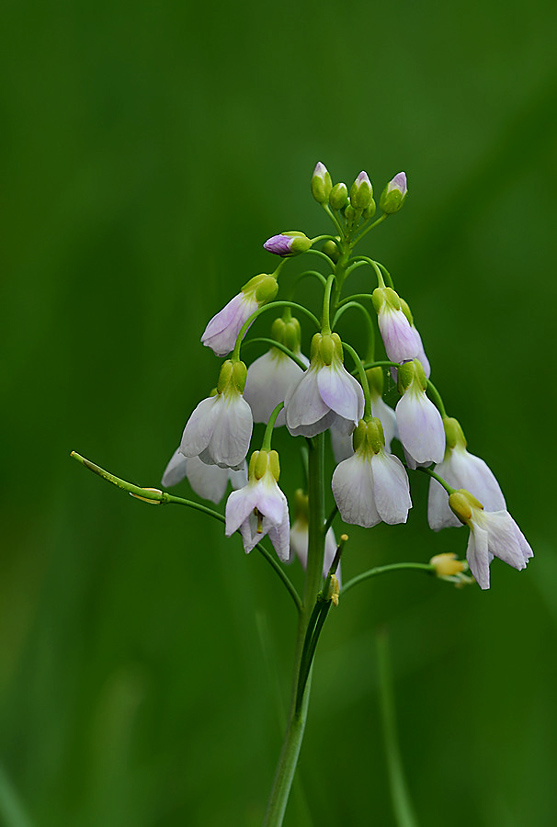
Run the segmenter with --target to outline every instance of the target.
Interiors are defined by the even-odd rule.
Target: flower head
[[[288,231],[273,236],[266,241],[263,246],[269,252],[284,257],[291,256],[306,252],[311,248],[312,244],[311,240],[303,233],[296,231]]]
[[[298,383],[289,389],[285,401],[287,427],[291,434],[311,437],[326,430],[334,424],[346,433],[350,433],[363,414],[364,398],[361,386],[344,368],[342,345],[338,333],[330,334],[315,334],[312,341],[310,366],[303,374]]]
[[[280,471],[278,454],[275,450],[269,451],[261,450],[253,453],[249,463],[248,484],[229,496],[226,506],[226,526],[225,531],[227,538],[236,531],[240,531],[246,553],[250,552],[261,539],[268,534],[279,558],[284,562],[288,562],[290,558],[289,535],[289,517],[287,500],[278,485]]]
[[[388,359],[399,363],[417,358],[420,348],[421,342],[416,330],[411,324],[403,309],[400,297],[391,287],[377,287],[372,294],[373,305],[378,315],[378,323]]]
[[[221,357],[225,356],[233,350],[238,335],[243,325],[248,319],[259,307],[275,298],[278,290],[278,283],[273,275],[261,274],[250,279],[238,294],[220,311],[209,321],[201,338],[202,343],[206,346],[210,347],[217,356]]]
[[[493,557],[497,557],[518,570],[525,568],[529,559],[533,556],[533,551],[515,521],[506,510],[486,512],[482,504],[468,491],[461,489],[452,493],[449,497],[449,505],[462,524],[468,525],[470,529],[466,558],[471,572],[482,590],[490,587],[490,573],[489,568]]]
[[[354,455],[337,466],[332,479],[333,494],[341,516],[344,522],[367,527],[373,526],[382,521],[388,524],[406,523],[409,508],[412,506],[408,480],[404,467],[398,458],[385,452],[384,447],[384,438],[380,421],[376,418],[372,418],[368,421],[361,420],[354,434]]]
[[[216,395],[210,397],[199,403],[187,422],[179,450],[186,457],[199,456],[204,463],[217,465],[223,468],[239,468],[245,459],[249,447],[253,426],[253,421],[251,409],[241,394],[245,385],[247,369],[244,363],[228,360],[222,366]]]
[[[244,397],[252,409],[254,422],[266,423],[275,407],[286,398],[287,391],[300,380],[303,374],[303,369],[279,348],[271,348],[268,352],[254,361],[248,368]],[[273,324],[272,331],[273,338],[290,349],[303,362],[308,365],[308,359],[301,353],[300,346],[301,332],[298,320],[291,317],[285,320],[278,317]],[[275,427],[285,425],[285,413],[283,408],[275,423]]]
[[[399,435],[404,448],[408,463],[411,468],[441,462],[445,452],[445,435],[442,418],[437,408],[426,395],[427,382],[423,368],[418,359],[401,365],[398,369],[399,388],[403,394],[396,407],[395,411]]]
[[[222,468],[216,465],[208,465],[196,456],[187,458],[177,449],[174,453],[165,470],[162,480],[163,487],[168,488],[180,483],[186,476],[194,492],[203,498],[218,504],[224,496],[229,480],[235,490],[247,484],[247,470],[245,462],[239,470],[228,468]]]
[[[446,437],[446,449],[443,461],[436,468],[436,472],[454,489],[465,489],[474,495],[483,505],[486,511],[490,512],[506,510],[505,498],[493,473],[482,459],[469,453],[466,448],[466,440],[457,419],[445,417],[443,421]],[[428,505],[428,521],[431,528],[436,531],[449,526],[461,526],[460,521],[450,508],[446,491],[433,477],[430,482]]]

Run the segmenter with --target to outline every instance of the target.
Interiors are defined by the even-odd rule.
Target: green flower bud
[[[236,361],[233,365],[232,380],[236,389],[241,393],[243,393],[245,387],[247,375],[247,367],[244,362],[240,361]]]
[[[340,182],[333,187],[329,196],[329,203],[332,209],[337,210],[343,209],[348,204],[348,189],[345,183]]]
[[[266,241],[263,246],[267,251],[283,257],[287,257],[306,252],[311,248],[312,242],[304,233],[296,231],[288,231],[273,236]]]
[[[311,189],[313,197],[318,203],[323,204],[327,202],[332,189],[332,182],[330,174],[322,162],[318,162],[314,170],[311,181]]]
[[[350,200],[352,207],[356,210],[364,210],[371,205],[373,190],[370,180],[366,172],[362,171],[357,177],[350,189]]]
[[[407,192],[407,180],[404,172],[400,172],[388,183],[381,194],[380,203],[380,208],[387,214],[393,214],[399,211],[402,207],[406,198]]]
[[[329,240],[323,244],[322,251],[335,263],[339,260],[340,254],[337,245],[333,241]]]
[[[384,375],[382,367],[376,367],[366,370],[366,376],[368,381],[370,392],[373,396],[381,397],[383,393],[384,383]]]
[[[376,202],[372,199],[370,204],[364,209],[363,213],[363,217],[366,221],[370,219],[375,215],[376,209]]]

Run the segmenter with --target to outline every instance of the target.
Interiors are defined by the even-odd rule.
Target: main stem
[[[320,434],[308,441],[308,482],[309,518],[308,558],[302,605],[299,617],[289,719],[264,822],[264,827],[278,827],[282,824],[299,756],[305,728],[309,699],[311,679],[307,681],[301,705],[296,710],[296,700],[304,642],[309,622],[321,584],[324,550],[324,527],[325,521],[324,498],[324,435]]]

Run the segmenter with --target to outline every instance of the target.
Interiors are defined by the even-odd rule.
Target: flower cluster
[[[289,562],[294,551],[305,567],[310,547],[321,545],[325,577],[337,549],[330,518],[326,531],[309,518],[310,511],[321,506],[302,491],[297,493],[295,520],[290,529],[288,501],[279,486],[279,455],[271,446],[273,430],[285,425],[288,432],[315,453],[325,431],[330,431],[336,465],[328,494],[322,492],[319,499],[332,498],[343,522],[369,528],[383,522],[390,525],[406,523],[412,503],[407,470],[423,469],[431,476],[428,510],[429,525],[433,530],[464,525],[470,528],[467,556],[469,569],[482,589],[489,588],[489,566],[494,556],[521,570],[533,553],[508,511],[500,486],[485,462],[467,451],[465,437],[457,420],[447,416],[440,395],[430,381],[431,367],[408,303],[399,295],[387,270],[369,257],[353,257],[353,248],[369,231],[401,210],[407,195],[406,173],[400,172],[386,184],[379,199],[380,216],[373,221],[377,210],[370,177],[362,170],[350,186],[341,181],[335,184],[323,163],[317,163],[311,181],[312,194],[334,223],[334,233],[311,238],[296,230],[270,236],[263,248],[282,259],[273,273],[254,276],[209,322],[200,340],[219,357],[230,356],[221,367],[215,392],[196,407],[186,423],[181,442],[164,472],[163,486],[173,486],[186,477],[197,494],[216,503],[224,497],[229,480],[234,488],[226,503],[226,536],[239,532],[248,553],[267,535],[282,562]],[[330,265],[326,276],[309,269],[300,276],[317,275],[323,287],[320,321],[308,308],[300,308],[319,328],[312,335],[308,361],[302,350],[302,326],[293,313],[300,306],[285,300],[275,303],[284,264],[315,252]],[[376,321],[386,356],[376,361],[373,334],[369,335],[364,357],[335,329],[341,314],[354,307],[365,314],[369,331]],[[257,318],[280,308],[271,325],[271,348],[248,366],[239,358],[245,335]],[[367,263],[371,269],[373,281],[367,294],[347,295],[343,292],[350,271]],[[461,563],[448,554],[441,556],[443,576],[466,582]],[[246,459],[251,445],[254,422],[267,425],[261,448],[252,453],[246,477]],[[394,378],[399,396],[394,409],[383,399],[385,376]],[[308,541],[309,525],[322,532],[317,543]],[[345,365],[345,354],[350,357],[352,372]]]

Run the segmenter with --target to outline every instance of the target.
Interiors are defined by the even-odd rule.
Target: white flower
[[[254,421],[263,423],[267,422],[276,405],[285,400],[288,390],[300,380],[304,372],[291,358],[277,348],[271,348],[268,352],[254,361],[248,368],[244,397],[251,407]],[[283,408],[276,421],[275,428],[285,424],[285,412]],[[307,364],[310,364],[304,355],[298,353],[299,358]]]
[[[405,469],[399,459],[385,452],[381,424],[376,417],[367,422],[360,421],[354,435],[355,454],[338,465],[333,475],[332,482],[333,494],[341,516],[344,522],[370,528],[383,520],[388,524],[406,523],[409,508],[412,506],[409,490],[409,484]]]
[[[419,465],[427,465],[441,462],[445,452],[445,433],[441,416],[438,410],[425,393],[426,381],[423,368],[417,359],[413,362],[404,364],[398,369],[399,385],[403,390],[403,394],[395,409],[399,437],[403,445],[409,467],[415,468]]]
[[[395,411],[388,405],[384,401],[381,396],[375,396],[370,388],[371,411],[373,416],[378,418],[381,422],[385,440],[385,451],[390,454],[392,439],[398,436]]]
[[[163,487],[168,488],[180,483],[186,476],[194,492],[203,498],[218,504],[224,496],[229,480],[235,490],[247,484],[247,470],[245,462],[239,470],[230,469],[206,464],[196,456],[187,458],[177,449],[174,453],[165,470],[162,480]]]
[[[519,570],[525,568],[529,559],[533,556],[533,551],[515,521],[506,510],[486,512],[480,502],[468,491],[461,489],[450,495],[449,504],[461,522],[469,526],[470,532],[466,557],[471,572],[482,590],[490,587],[490,577],[489,566],[494,556]]]
[[[278,289],[277,281],[272,275],[262,274],[252,278],[233,299],[209,321],[201,338],[202,343],[206,346],[210,347],[217,356],[221,357],[225,356],[233,350],[238,335],[243,325],[258,308],[275,297]]]
[[[305,371],[297,384],[289,389],[285,400],[287,428],[293,436],[301,435],[311,437],[328,429],[333,424],[345,433],[350,433],[363,414],[364,398],[361,385],[345,370],[342,359],[342,344],[337,333],[331,334],[315,334],[312,344],[312,356],[310,367]]]
[[[288,562],[290,558],[289,535],[289,521],[288,504],[285,496],[277,484],[279,473],[278,455],[276,451],[262,451],[253,452],[250,462],[248,484],[241,489],[232,493],[229,497],[226,506],[226,524],[225,533],[228,538],[236,531],[240,531],[246,553],[250,552],[263,537],[268,534],[279,558],[284,562]]]
[[[290,529],[290,546],[297,556],[304,569],[307,567],[308,546],[309,540],[308,511],[308,498],[300,489],[296,494],[296,518]],[[327,532],[325,536],[324,556],[322,573],[324,578],[327,576],[336,554],[337,544],[332,526]],[[340,562],[335,572],[340,588],[342,584]]]
[[[245,383],[246,371],[245,363],[226,361],[222,367],[217,388],[217,395],[208,398],[199,403],[187,422],[183,435],[179,451],[187,457],[199,456],[204,463],[217,465],[223,468],[238,468],[246,457],[254,424],[251,409],[240,393]]]
[[[417,332],[403,311],[400,298],[396,292],[390,288],[379,287],[374,290],[372,297],[374,307],[378,315],[378,323],[388,359],[399,363],[417,358],[420,349],[421,341]]]

